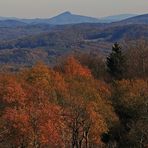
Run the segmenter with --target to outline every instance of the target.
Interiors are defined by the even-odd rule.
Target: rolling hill
[[[1,20],[0,23],[0,27],[15,27],[28,25],[24,22],[15,20]]]
[[[123,25],[136,24],[146,24],[147,26],[148,22],[148,14],[142,14],[144,15],[140,15],[129,18],[115,23],[113,24],[117,25]]]
[[[33,19],[26,19],[12,18],[12,20],[17,21],[19,21],[23,23],[29,24],[33,25],[31,24],[49,24],[56,25],[71,24],[86,23],[96,23],[100,21],[96,18],[85,16],[84,16],[73,14],[72,13],[67,11],[68,12],[65,12],[51,18],[47,18],[43,19],[39,18]],[[2,17],[0,19],[2,21],[6,21],[11,19],[11,17],[6,18]]]
[[[41,18],[29,19],[24,19],[12,17],[0,17],[0,21],[5,21],[10,20],[17,21],[25,23],[29,25],[38,24],[45,24],[60,25],[71,24],[88,23],[108,23],[120,21],[122,20],[136,16],[136,14],[124,14],[109,16],[107,17],[97,18],[85,16],[73,14],[71,12],[67,11],[68,12],[65,12],[51,18],[43,18],[45,19]],[[22,25],[21,23],[20,25]]]
[[[148,39],[148,22],[147,24],[148,14],[142,15],[114,23],[105,23],[107,24],[99,23],[86,23],[76,24],[58,25],[38,24],[34,25],[34,24],[18,26],[14,27],[0,27],[0,64],[22,64],[29,65],[33,64],[37,61],[41,60],[45,62],[50,64],[55,62],[57,57],[71,52],[77,51],[81,51],[86,52],[94,50],[102,53],[106,55],[110,52],[111,47],[114,42],[122,42],[126,40],[137,40],[141,38]],[[70,15],[69,13],[65,15]]]
[[[36,61],[41,60],[46,62],[49,61],[52,63],[56,58],[57,57],[76,50],[79,51],[93,51],[93,50],[104,53],[105,54],[109,52],[111,48],[111,46],[115,41],[121,42],[125,40],[137,40],[141,38],[143,38],[148,39],[148,25],[130,25],[114,27],[109,27],[103,28],[98,25],[98,29],[96,26],[94,28],[89,24],[90,27],[83,27],[86,25],[82,24],[80,25],[74,25],[66,26],[61,29],[54,29],[52,30],[48,33],[42,33],[34,35],[28,36],[13,40],[0,42],[0,63],[10,63],[25,64],[29,65],[34,63]]]
[[[121,15],[116,15],[104,17],[99,19],[100,22],[105,23],[109,23],[121,21],[123,20],[137,16],[137,14],[119,14]]]

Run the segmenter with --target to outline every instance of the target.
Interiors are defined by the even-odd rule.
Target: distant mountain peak
[[[85,16],[74,14],[70,13],[72,12],[67,11],[65,12],[64,12],[58,15],[51,18],[50,18],[48,23],[51,24],[61,24],[59,25],[67,24],[71,24],[86,23],[94,23],[98,22],[98,19],[91,17]]]
[[[73,14],[69,11],[66,11],[60,14],[61,15],[71,15]]]
[[[66,11],[62,13],[61,13],[54,17],[60,16],[64,16],[65,17],[73,15],[70,11]]]

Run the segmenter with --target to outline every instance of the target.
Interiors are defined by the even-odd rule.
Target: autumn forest
[[[37,62],[34,66],[22,69],[18,71],[2,71],[0,74],[0,147],[3,148],[82,148],[144,148],[148,147],[148,83],[147,79],[148,75],[148,62],[146,62],[148,56],[147,43],[141,40],[137,46],[137,50],[133,47],[129,46],[124,51],[118,43],[113,44],[111,53],[105,58],[95,53],[77,53],[69,55],[60,59],[58,63],[54,66],[50,66],[41,62]],[[138,51],[138,46],[142,50]]]

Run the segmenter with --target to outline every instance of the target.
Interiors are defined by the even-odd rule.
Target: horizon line
[[[49,19],[57,16],[64,13],[69,12],[70,14],[83,16],[90,17],[98,19],[104,18],[112,16],[128,15],[139,15],[148,14],[146,13],[122,13],[109,15],[97,17],[93,16],[86,15],[70,12],[72,11],[62,11],[62,12],[49,17],[34,17],[28,18],[30,17],[24,17],[10,16],[0,16],[2,18],[7,18],[22,19]]]

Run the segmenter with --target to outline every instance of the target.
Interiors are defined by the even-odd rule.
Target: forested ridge
[[[0,147],[5,148],[74,148],[148,148],[148,80],[148,64],[147,60],[148,54],[147,42],[145,40],[141,40],[135,43],[125,45],[124,49],[117,43],[114,44],[110,53],[105,59],[99,54],[94,52],[86,53],[75,53],[59,59],[59,60],[54,67],[50,67],[42,62],[38,62],[33,66],[29,68],[23,68],[18,71],[7,71],[7,69],[3,69],[0,74]]]

